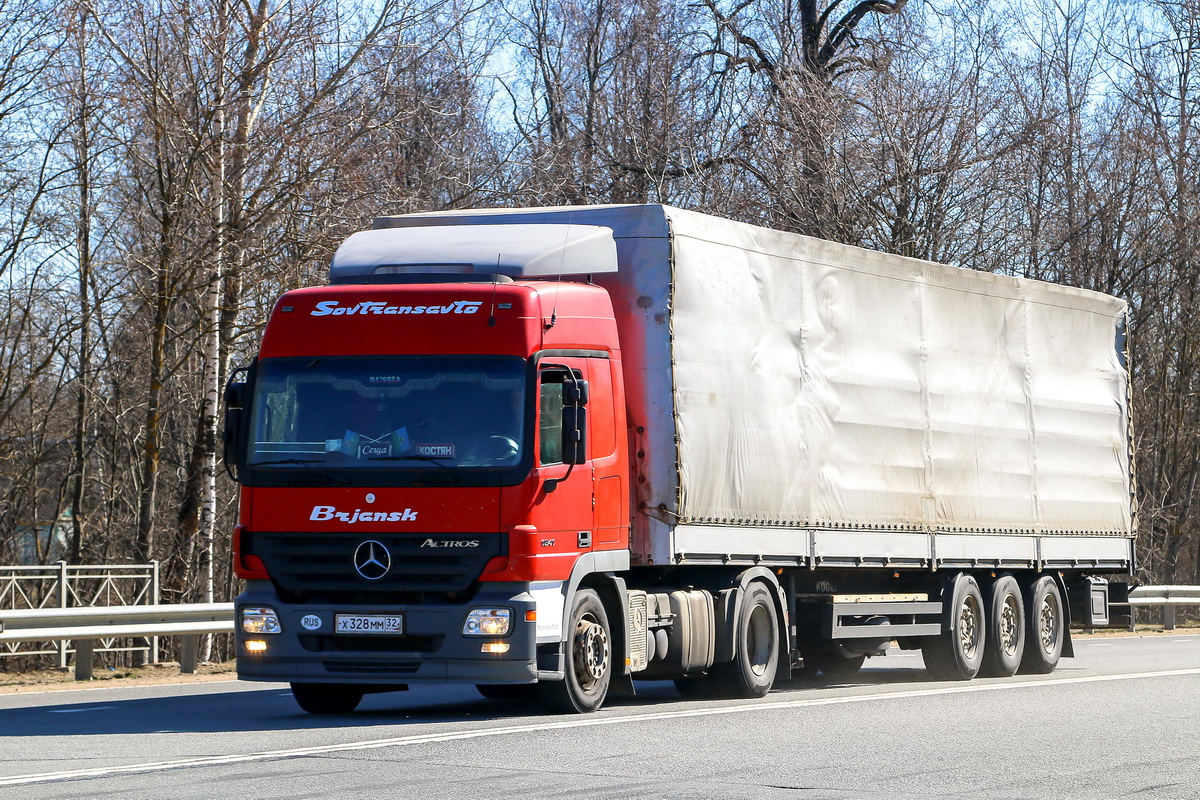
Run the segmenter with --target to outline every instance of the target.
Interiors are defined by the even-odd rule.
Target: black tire
[[[536,684],[477,684],[476,689],[485,699],[505,701],[526,700],[534,700],[537,696]]]
[[[980,675],[987,677],[1009,677],[1016,673],[1022,661],[1026,640],[1026,624],[1025,607],[1019,585],[1011,575],[1003,575],[995,580],[989,587],[986,600],[986,614],[987,633]]]
[[[544,681],[536,684],[539,698],[550,710],[565,713],[586,713],[598,710],[604,702],[611,681],[613,668],[612,639],[606,612],[596,592],[588,588],[577,592],[573,599],[568,622],[569,637],[565,644],[564,681]]]
[[[771,591],[765,583],[755,581],[749,585],[742,596],[735,628],[735,656],[732,661],[715,665],[710,669],[708,680],[715,694],[722,697],[753,698],[765,696],[773,685],[779,663],[779,619]]]
[[[1061,657],[1066,631],[1066,624],[1061,592],[1057,584],[1051,576],[1044,576],[1031,583],[1025,594],[1025,613],[1027,640],[1019,671],[1026,674],[1048,674],[1055,669]]]
[[[353,712],[361,701],[365,691],[360,687],[340,684],[303,683],[291,683],[291,688],[294,698],[299,706],[308,713],[324,715],[331,714],[347,714]]]
[[[978,674],[982,663],[986,640],[983,599],[977,581],[971,576],[964,573],[958,575],[947,584],[943,602],[950,619],[950,629],[935,637],[927,637],[922,644],[922,654],[927,671],[936,680],[970,680]]]

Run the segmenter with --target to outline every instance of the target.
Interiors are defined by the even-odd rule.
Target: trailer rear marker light
[[[481,647],[481,652],[491,654],[502,654],[508,652],[510,648],[509,642],[490,642],[488,643],[484,643]]]

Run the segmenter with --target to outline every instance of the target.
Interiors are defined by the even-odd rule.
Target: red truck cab
[[[579,280],[515,280],[504,275],[418,274],[376,276],[288,292],[274,305],[256,362],[228,394],[227,453],[243,486],[234,567],[248,585],[239,599],[238,667],[241,678],[292,681],[300,704],[317,711],[341,707],[364,691],[397,689],[417,680],[489,684],[534,683],[540,672],[560,678],[563,600],[573,575],[629,567],[629,462],[620,355],[611,301],[603,289]]]

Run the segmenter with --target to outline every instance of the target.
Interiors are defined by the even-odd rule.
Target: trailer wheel
[[[563,681],[546,681],[536,684],[539,698],[551,710],[566,713],[586,713],[598,710],[604,702],[612,677],[612,660],[610,627],[605,610],[596,592],[590,589],[577,591],[572,603],[568,626],[571,634],[566,646]]]
[[[950,616],[950,629],[935,637],[928,637],[922,644],[922,653],[926,668],[933,678],[941,680],[970,680],[978,674],[982,663],[986,640],[983,598],[976,580],[971,575],[959,574],[948,589],[944,603]]]
[[[709,679],[715,693],[725,697],[752,698],[765,696],[773,685],[779,661],[779,623],[776,608],[769,589],[764,583],[756,581],[750,584],[745,591],[739,608],[735,631],[736,655],[732,661],[714,665],[709,671]]]
[[[535,699],[537,695],[536,684],[477,684],[475,688],[485,699],[506,701],[517,700],[530,700]]]
[[[1003,575],[995,580],[989,588],[987,602],[987,634],[980,674],[989,677],[1008,677],[1014,675],[1021,663],[1026,643],[1025,609],[1019,586],[1011,575]]]
[[[1031,584],[1026,593],[1025,602],[1026,629],[1028,638],[1020,666],[1020,672],[1030,674],[1047,674],[1055,669],[1061,656],[1065,634],[1065,620],[1061,593],[1056,582],[1049,576],[1043,576]]]
[[[346,714],[352,712],[360,703],[364,693],[363,688],[351,685],[310,683],[291,683],[291,689],[295,700],[304,711],[313,714]]]

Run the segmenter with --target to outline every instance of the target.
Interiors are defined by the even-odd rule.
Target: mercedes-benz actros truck
[[[329,284],[285,293],[273,307],[256,359],[226,389],[225,456],[242,487],[233,566],[246,587],[237,600],[237,670],[242,679],[290,682],[299,705],[313,713],[348,713],[366,693],[444,683],[473,684],[487,697],[537,696],[552,709],[588,713],[638,679],[673,680],[686,696],[758,697],[797,673],[849,674],[890,646],[921,651],[929,672],[943,680],[1049,671],[1071,651],[1070,624],[1105,625],[1112,578],[1134,571],[1135,505],[1124,301],[1095,292],[889,255],[658,205],[449,211],[383,218],[344,241],[333,258]]]

